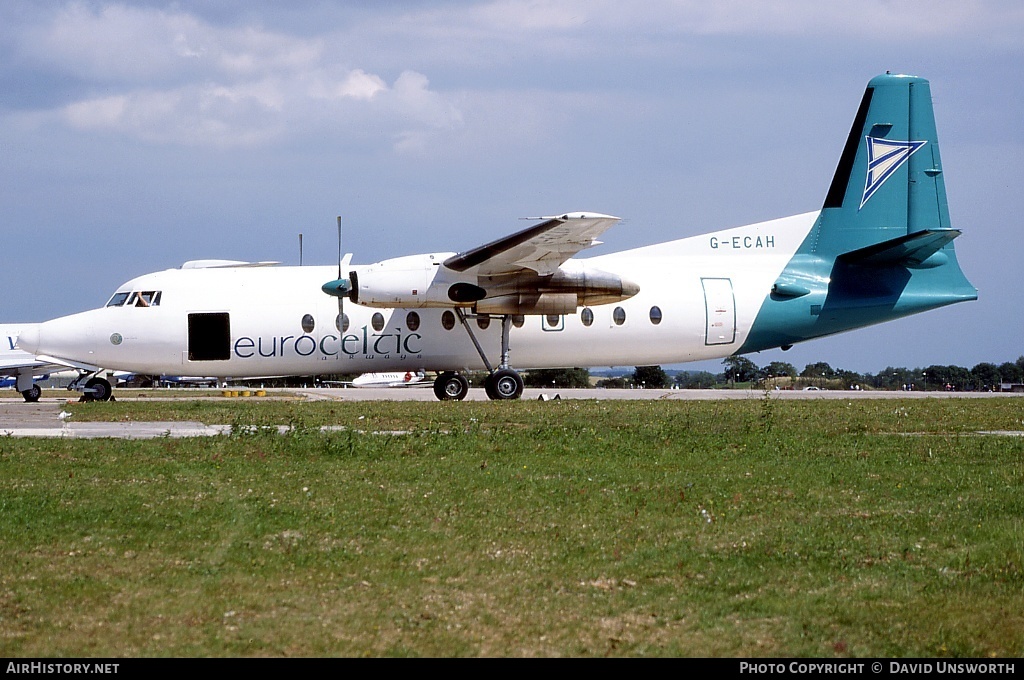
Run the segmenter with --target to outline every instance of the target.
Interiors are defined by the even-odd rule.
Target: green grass
[[[72,404],[76,422],[93,419],[188,420],[236,425],[233,436],[189,440],[0,440],[0,656],[1022,656],[1024,642],[1024,438],[975,434],[982,430],[1024,430],[1024,402],[1012,399],[778,401],[767,398],[716,402],[282,402],[196,401]],[[322,424],[347,426],[346,431],[321,434]],[[276,424],[291,424],[289,435],[269,432]]]

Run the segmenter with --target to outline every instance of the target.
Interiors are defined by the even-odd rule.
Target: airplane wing
[[[38,360],[30,354],[24,352],[24,356],[10,357],[6,357],[0,358],[0,376],[7,376],[12,377],[17,376],[20,372],[31,371],[36,375],[40,375],[57,370],[61,370],[67,367],[62,365]]]
[[[475,268],[475,273],[481,276],[490,276],[512,273],[525,269],[530,269],[543,276],[553,274],[561,264],[581,250],[600,243],[597,238],[621,218],[595,213],[569,213],[561,216],[537,218],[545,221],[526,229],[479,247],[450,257],[444,262],[444,266],[459,272],[465,272]]]

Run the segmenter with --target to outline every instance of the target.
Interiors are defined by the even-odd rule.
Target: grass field
[[[93,419],[192,420],[235,425],[231,436],[186,440],[44,440],[0,438],[0,657],[121,656],[808,656],[1021,657],[1024,646],[1024,438],[978,432],[1024,429],[1024,400],[1001,399],[779,401],[766,397],[742,401],[548,402],[125,402],[68,405],[78,421]],[[342,432],[320,433],[322,424],[343,425]]]

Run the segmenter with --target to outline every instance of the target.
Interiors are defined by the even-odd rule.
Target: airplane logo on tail
[[[867,136],[868,164],[864,190],[860,207],[861,209],[874,194],[914,153],[927,144],[927,141],[897,141]]]

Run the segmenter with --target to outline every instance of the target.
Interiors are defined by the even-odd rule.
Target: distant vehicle
[[[808,386],[803,388],[805,392],[806,391],[819,391],[822,389],[816,386]]]
[[[959,266],[953,243],[962,232],[951,225],[928,80],[886,72],[868,82],[820,210],[588,258],[576,257],[620,220],[615,216],[587,211],[537,217],[539,223],[467,251],[422,253],[358,266],[342,255],[339,220],[338,267],[278,267],[259,262],[203,261],[134,278],[119,287],[104,307],[48,321],[21,333],[18,346],[30,353],[91,366],[95,372],[84,377],[96,398],[110,397],[110,384],[98,375],[112,367],[149,375],[186,374],[247,379],[263,377],[426,371],[437,372],[433,393],[441,400],[464,400],[470,386],[465,371],[486,369],[485,392],[490,399],[520,399],[525,383],[513,364],[525,369],[666,364],[724,358],[803,342],[978,298]],[[483,232],[491,216],[470,216]],[[573,173],[573,158],[553,160]],[[793,138],[792,145],[807,145],[807,138]]]

